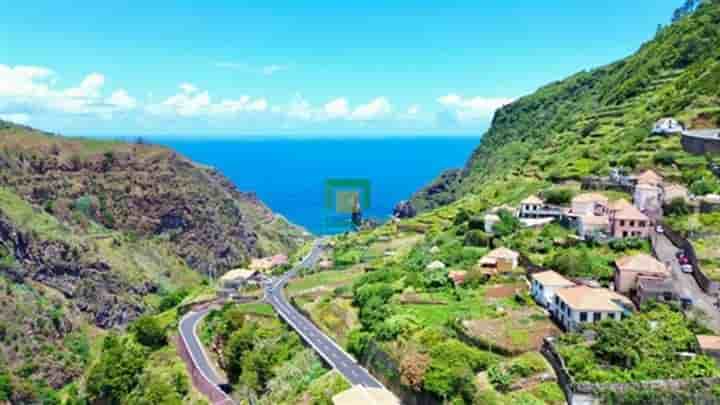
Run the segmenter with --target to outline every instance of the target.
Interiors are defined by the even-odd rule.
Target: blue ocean
[[[193,139],[174,137],[147,138],[151,142],[169,146],[195,161],[217,168],[232,180],[242,191],[253,191],[276,212],[318,235],[338,231],[327,227],[327,210],[324,198],[326,179],[364,179],[370,184],[370,206],[363,211],[363,216],[384,220],[388,219],[395,204],[400,200],[409,198],[413,192],[433,179],[445,169],[463,166],[474,148],[479,142],[479,137],[401,137],[367,138],[281,138],[276,137],[219,139]]]

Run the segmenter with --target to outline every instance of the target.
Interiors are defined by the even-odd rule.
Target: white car
[[[662,226],[660,225],[659,224],[656,228],[656,233],[660,234],[664,233],[664,230]]]
[[[681,271],[684,273],[693,273],[693,266],[689,264],[684,264],[686,265],[681,265]]]

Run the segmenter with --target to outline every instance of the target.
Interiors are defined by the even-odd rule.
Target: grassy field
[[[316,273],[292,280],[287,286],[287,290],[290,296],[297,295],[312,289],[320,288],[331,289],[345,285],[349,285],[357,278],[363,274],[363,269],[357,266],[346,270],[331,270]]]

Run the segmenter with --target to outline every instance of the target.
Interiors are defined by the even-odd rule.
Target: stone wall
[[[540,351],[552,366],[557,376],[558,383],[565,394],[569,405],[593,405],[607,402],[607,397],[613,397],[613,402],[627,400],[633,397],[637,398],[637,392],[650,393],[653,398],[653,404],[682,405],[687,403],[700,404],[717,404],[719,399],[712,397],[709,393],[713,387],[720,384],[720,378],[711,378],[676,380],[660,380],[626,383],[597,384],[591,383],[579,383],[574,380],[566,367],[562,357],[555,348],[553,338],[546,338]]]
[[[689,153],[695,155],[716,154],[720,154],[720,138],[715,139],[700,137],[689,135],[682,135],[681,142],[684,150]]]

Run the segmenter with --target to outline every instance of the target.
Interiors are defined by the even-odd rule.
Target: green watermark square
[[[363,212],[367,211],[371,205],[371,190],[370,181],[366,179],[331,178],[325,180],[324,195],[325,218],[324,222],[325,233],[343,232],[351,229]]]

